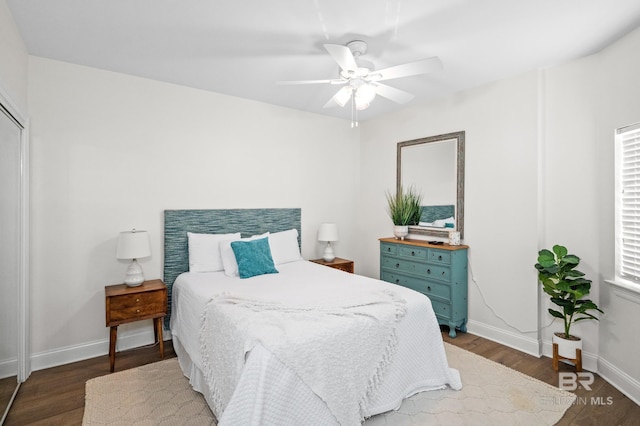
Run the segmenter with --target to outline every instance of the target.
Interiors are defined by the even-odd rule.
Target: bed
[[[309,262],[300,257],[300,209],[242,209],[238,210],[165,210],[165,254],[164,277],[170,296],[170,326],[174,345],[181,368],[195,390],[203,394],[220,425],[355,425],[374,415],[398,408],[404,399],[418,392],[445,388],[461,389],[459,373],[448,366],[439,327],[428,298],[409,289]],[[217,243],[222,261],[203,267],[197,260],[202,253],[198,245],[204,241]],[[237,262],[230,264],[229,245]],[[268,253],[265,267],[260,257]]]

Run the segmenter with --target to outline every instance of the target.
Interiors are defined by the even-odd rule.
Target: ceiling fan
[[[338,65],[340,69],[338,78],[319,80],[284,81],[277,83],[286,85],[309,84],[323,84],[344,85],[324,106],[325,108],[337,105],[343,107],[350,99],[352,103],[352,110],[362,110],[368,108],[377,94],[399,104],[408,103],[415,95],[402,90],[381,83],[382,81],[424,74],[442,69],[442,63],[438,57],[433,57],[420,60],[379,70],[375,70],[372,63],[360,58],[367,52],[367,43],[361,40],[354,40],[344,45],[324,44],[325,48]]]

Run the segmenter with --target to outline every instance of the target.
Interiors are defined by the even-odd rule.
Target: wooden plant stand
[[[581,349],[576,349],[576,359],[568,358],[559,355],[558,350],[558,344],[553,342],[553,365],[554,371],[559,371],[559,361],[564,360],[570,361],[575,364],[576,372],[582,372],[582,353]]]

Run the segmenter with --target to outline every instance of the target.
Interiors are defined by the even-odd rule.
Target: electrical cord
[[[471,262],[471,258],[468,253],[468,264],[472,282],[474,283],[482,299],[484,304],[488,307],[495,317],[502,321],[505,325],[523,334],[538,333],[536,332],[541,331],[551,326],[555,320],[553,317],[550,323],[538,330],[531,330],[529,331],[521,330],[517,327],[510,324],[500,315],[496,311],[488,302],[479,285],[474,275]]]

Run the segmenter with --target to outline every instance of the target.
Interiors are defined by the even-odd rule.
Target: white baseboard
[[[583,369],[587,370],[592,372],[599,373],[598,366],[598,355],[582,350],[582,365]],[[549,340],[545,340],[543,343],[543,355],[553,359],[553,343]]]
[[[17,358],[0,361],[0,379],[2,379],[13,376],[17,375],[18,368],[17,363]]]
[[[467,327],[469,332],[473,334],[538,357],[543,355],[552,358],[552,341],[542,341],[542,353],[540,354],[538,349],[539,347],[537,339],[532,339],[485,324],[473,321],[469,321]],[[588,352],[583,352],[583,369],[598,373],[601,377],[638,405],[640,405],[640,382],[627,374],[608,361]],[[551,359],[549,366],[551,369]]]
[[[637,404],[640,405],[640,382],[619,369],[614,365],[601,358],[598,361],[598,374],[613,386]]]
[[[32,371],[36,371],[48,368],[71,363],[101,356],[107,355],[109,351],[109,338],[78,345],[60,348],[31,355],[31,363]],[[121,351],[149,345],[154,343],[154,335],[153,331],[146,330],[133,333],[123,333],[118,335],[116,346],[116,353]],[[163,329],[163,340],[171,340],[171,332]]]
[[[537,357],[541,357],[539,343],[537,339],[528,337],[489,325],[471,320],[467,323],[467,330],[471,333],[523,352]]]

